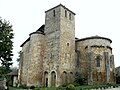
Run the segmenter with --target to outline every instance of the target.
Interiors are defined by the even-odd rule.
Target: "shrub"
[[[120,84],[120,76],[116,75],[116,84]]]
[[[65,83],[60,86],[58,87],[65,87],[70,84],[67,83]]]
[[[32,90],[42,90],[39,88],[35,88]]]
[[[24,89],[28,89],[27,85],[25,84],[21,85],[20,87]]]
[[[87,84],[87,80],[85,78],[81,77],[80,73],[77,72],[75,75],[75,78],[74,83],[81,85],[83,85]]]
[[[34,89],[36,87],[34,86],[30,86],[30,89]]]
[[[73,84],[69,84],[68,86],[67,84],[66,90],[75,90],[75,86]]]

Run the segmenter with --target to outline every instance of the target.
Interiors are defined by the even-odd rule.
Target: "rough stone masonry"
[[[110,45],[113,42],[108,38],[97,36],[88,37],[80,39],[76,38],[75,37],[75,13],[70,10],[61,4],[46,11],[45,12],[45,24],[40,27],[37,31],[30,33],[29,38],[20,46],[22,47],[20,60],[19,75],[18,80],[19,78],[19,84],[21,85],[34,86],[41,86],[52,87],[50,86],[56,87],[67,83],[71,83],[75,81],[74,80],[76,76],[76,74],[80,74],[82,78],[85,78],[87,84],[100,84],[111,83],[115,83],[114,66],[114,56],[112,53],[112,49]]]

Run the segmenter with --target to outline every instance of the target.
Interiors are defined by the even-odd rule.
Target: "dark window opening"
[[[69,13],[69,20],[71,20],[71,13]]]
[[[52,59],[52,52],[50,55],[50,59]]]
[[[44,83],[45,87],[48,87],[48,72],[44,72]]]
[[[99,67],[100,67],[100,56],[97,56],[96,59],[96,66]]]
[[[55,10],[53,10],[53,15],[55,18]]]
[[[67,43],[67,46],[69,46],[69,43]]]
[[[67,17],[67,11],[65,9],[65,17]]]

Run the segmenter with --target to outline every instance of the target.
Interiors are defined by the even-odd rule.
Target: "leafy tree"
[[[0,62],[2,66],[1,67],[2,71],[6,71],[3,73],[5,73],[9,72],[10,68],[10,65],[12,65],[12,58],[13,54],[12,53],[13,47],[13,43],[12,39],[15,38],[12,36],[14,36],[13,32],[12,25],[10,25],[10,23],[4,19],[4,20],[0,18]],[[3,68],[5,69],[7,70],[3,70]]]
[[[21,50],[20,52],[19,50],[18,55],[17,61],[19,64],[20,60]]]

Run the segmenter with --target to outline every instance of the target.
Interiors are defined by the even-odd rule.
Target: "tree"
[[[18,57],[16,61],[19,63],[20,61],[21,51],[18,52]]]
[[[12,55],[13,45],[13,41],[12,40],[14,37],[12,26],[11,24],[10,26],[10,23],[4,19],[4,20],[0,18],[0,62],[2,66],[3,67],[7,70],[10,70],[10,66],[12,65],[12,59],[13,53]],[[6,71],[5,73],[7,73]]]

